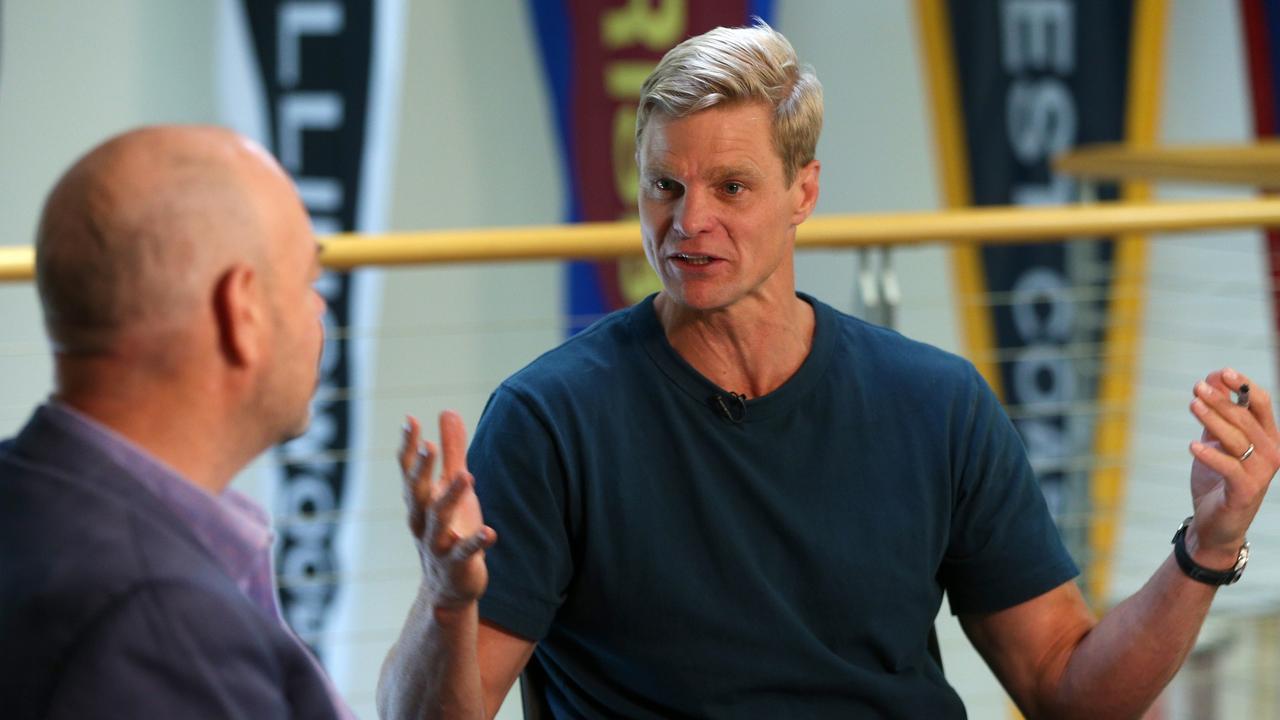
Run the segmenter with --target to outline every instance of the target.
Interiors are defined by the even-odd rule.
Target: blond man
[[[1133,717],[1152,701],[1188,652],[1219,582],[1237,565],[1247,528],[1280,461],[1269,398],[1256,387],[1250,409],[1230,402],[1248,379],[1227,369],[1196,385],[1192,409],[1213,441],[1193,443],[1195,511],[1179,549],[1205,573],[1195,580],[1169,554],[1146,587],[1099,622],[1091,615],[1072,579],[1078,572],[1054,528],[1018,437],[990,390],[967,361],[852,318],[795,289],[794,234],[818,201],[820,168],[814,152],[822,120],[821,86],[781,35],[764,25],[711,31],[672,49],[643,86],[637,124],[640,217],[646,255],[663,283],[662,292],[601,321],[506,380],[491,397],[468,457],[475,482],[460,460],[461,436],[454,417],[445,428],[444,479],[433,483],[412,425],[402,454],[425,571],[421,592],[383,674],[381,706],[390,717],[491,717],[522,669],[543,677],[541,703],[554,717],[949,718],[966,713],[930,645],[932,622],[946,593],[968,636],[1028,717]]]

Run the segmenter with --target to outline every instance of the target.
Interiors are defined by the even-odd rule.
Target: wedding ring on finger
[[[1239,462],[1243,463],[1246,460],[1253,454],[1255,449],[1255,445],[1251,443],[1248,447],[1239,458]]]

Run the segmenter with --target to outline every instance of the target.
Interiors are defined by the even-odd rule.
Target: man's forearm
[[[390,720],[407,720],[411,718],[440,718],[446,720],[479,720],[487,717],[477,655],[478,609],[474,602],[464,608],[447,610],[433,609],[430,591],[421,588],[399,637],[384,662],[378,685],[377,702],[380,717]]]
[[[1170,555],[1142,589],[1107,613],[1079,643],[1071,653],[1055,692],[1048,695],[1054,700],[1042,715],[1048,717],[1081,716],[1086,711],[1093,720],[1114,717],[1137,717],[1151,705],[1174,675],[1193,647],[1217,588],[1189,579]]]

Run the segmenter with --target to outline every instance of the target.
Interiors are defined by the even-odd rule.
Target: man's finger
[[[420,435],[420,425],[415,417],[408,415],[402,427],[401,444],[397,452],[398,460],[403,476],[407,478],[413,473]]]
[[[1249,411],[1255,418],[1261,427],[1270,437],[1275,438],[1277,433],[1277,427],[1271,398],[1269,393],[1264,388],[1256,386],[1251,386]]]
[[[1197,460],[1224,478],[1234,477],[1244,472],[1238,456],[1233,455],[1212,443],[1191,442],[1190,451]]]
[[[473,535],[455,544],[451,552],[456,561],[462,561],[480,551],[493,546],[497,539],[496,532],[488,526],[484,526]]]
[[[448,551],[460,537],[453,525],[453,515],[461,500],[466,494],[470,487],[465,474],[457,474],[451,480],[447,480],[442,493],[432,502],[429,510],[433,519],[431,527],[434,528],[430,541],[433,551],[440,554]]]
[[[1204,378],[1203,382],[1210,385],[1216,391],[1227,393],[1234,392],[1236,388],[1229,386],[1226,377],[1226,370],[1218,370],[1210,373]]]
[[[1229,369],[1211,374],[1205,381],[1196,385],[1194,394],[1232,429],[1226,431],[1218,424],[1206,423],[1211,433],[1231,450],[1242,452],[1251,443],[1270,448],[1276,444],[1271,434],[1259,423],[1258,412],[1252,406],[1252,399],[1248,408],[1239,405],[1232,395],[1248,384],[1245,377]],[[1194,402],[1191,410],[1201,416]],[[1270,411],[1260,408],[1267,417]],[[1207,415],[1201,418],[1203,423]]]
[[[1239,458],[1211,445],[1193,442],[1189,448],[1197,461],[1224,479],[1224,489],[1227,506],[1235,508],[1253,507],[1255,511],[1270,483],[1270,478],[1261,479],[1250,476],[1249,464],[1263,461],[1251,457],[1243,462]]]
[[[415,500],[418,505],[425,506],[432,501],[433,494],[432,475],[438,453],[437,445],[428,441],[422,443],[417,454],[418,458],[412,477],[412,486]]]
[[[1233,369],[1227,368],[1222,371],[1223,380],[1232,387],[1232,392],[1237,392],[1242,387],[1247,385],[1249,389],[1249,402],[1248,411],[1267,435],[1275,443],[1276,425],[1270,394],[1251,380],[1245,375]]]
[[[460,415],[452,410],[447,410],[440,413],[439,420],[440,440],[443,453],[443,464],[442,469],[443,477],[447,480],[466,470],[466,431],[465,426]]]
[[[431,511],[442,519],[449,518],[461,499],[469,489],[468,476],[464,473],[458,473],[451,478],[445,480],[440,493],[431,503]]]
[[[1197,398],[1190,404],[1189,408],[1208,434],[1217,440],[1228,451],[1242,453],[1250,442],[1245,431],[1221,413],[1221,409],[1206,392],[1211,392],[1215,395],[1222,395],[1215,391],[1207,390],[1208,386],[1203,384],[1197,385]]]

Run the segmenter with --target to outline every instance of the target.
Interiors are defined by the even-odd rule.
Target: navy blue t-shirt
[[[729,420],[708,400],[723,390],[695,371],[669,345],[649,299],[604,319],[515,374],[494,391],[467,456],[486,519],[500,539],[486,554],[491,583],[479,606],[482,618],[537,643],[535,658],[549,676],[549,701],[558,716],[663,718],[964,717],[964,708],[926,648],[944,590],[955,613],[988,613],[1031,599],[1074,577],[1077,570],[1059,539],[1014,429],[976,370],[960,358],[843,314],[803,294],[816,311],[813,349],[796,374],[769,395],[747,401],[740,423]]]

